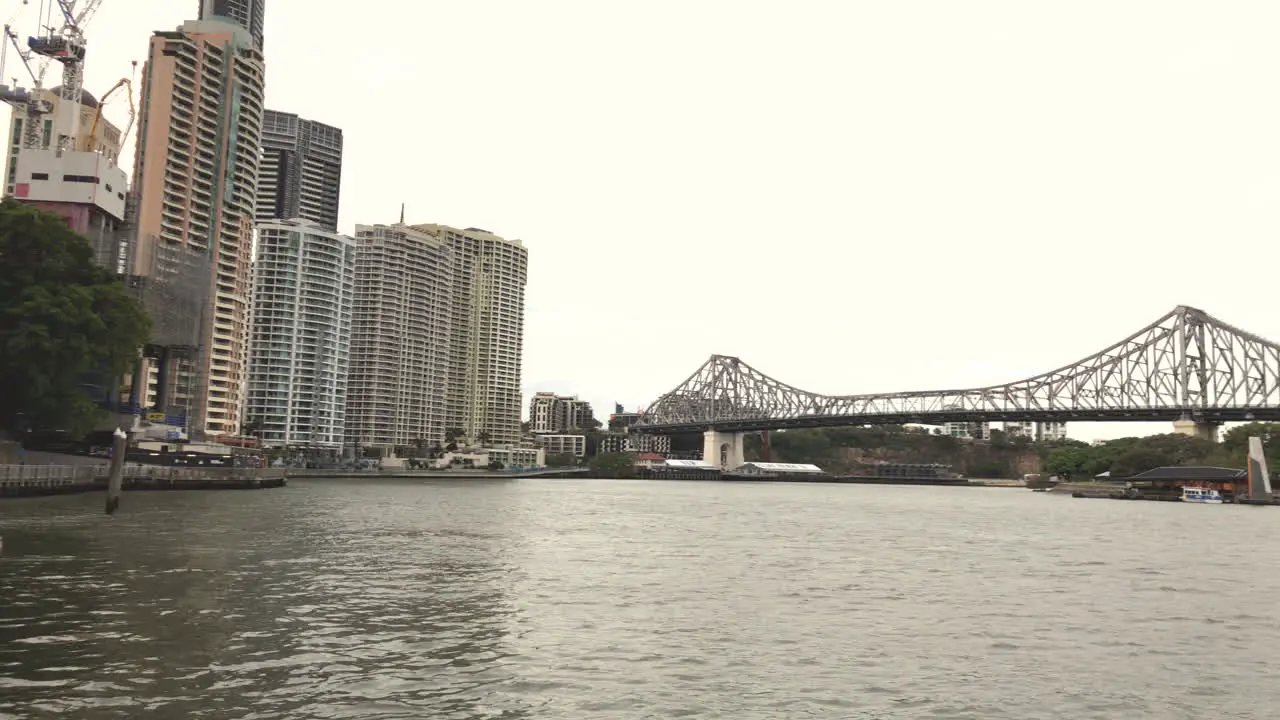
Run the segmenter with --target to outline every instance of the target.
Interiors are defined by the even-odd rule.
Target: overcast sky
[[[313,0],[269,0],[266,45],[268,106],[342,127],[346,143],[341,226],[395,221],[404,201],[410,221],[482,227],[529,246],[524,388],[580,394],[607,415],[615,400],[634,410],[677,385],[712,353],[731,354],[790,384],[830,394],[984,386],[1038,374],[1102,349],[1184,303],[1267,337],[1280,337],[1275,301],[1280,185],[1279,2],[1092,1],[622,0],[390,0],[357,6]],[[99,95],[144,55],[149,33],[194,17],[198,0],[106,0],[90,27],[86,88]],[[1168,430],[1169,425],[1079,424],[1070,433],[1082,440]],[[32,32],[18,0],[0,0],[22,37]],[[123,125],[126,103],[113,100],[107,114]]]

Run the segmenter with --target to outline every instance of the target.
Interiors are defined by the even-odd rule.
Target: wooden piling
[[[113,514],[118,507],[122,490],[122,485],[124,465],[127,448],[127,435],[122,429],[117,428],[114,433],[113,447],[110,466],[105,510],[108,515]]]

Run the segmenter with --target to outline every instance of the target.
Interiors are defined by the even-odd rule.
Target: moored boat
[[[1224,501],[1219,491],[1215,489],[1210,489],[1202,487],[1188,486],[1182,488],[1181,501],[1194,503],[1217,504],[1222,504]]]

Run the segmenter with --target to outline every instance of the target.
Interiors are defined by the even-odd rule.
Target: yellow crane
[[[133,97],[132,86],[132,77],[121,79],[99,98],[89,133],[86,135],[84,151],[95,151],[98,143],[98,131],[103,115],[103,108],[111,96],[118,90],[122,88],[127,89],[127,96],[129,111],[129,119],[121,134],[120,143],[122,150],[136,118],[136,108]],[[133,61],[134,74],[136,74],[137,61]]]

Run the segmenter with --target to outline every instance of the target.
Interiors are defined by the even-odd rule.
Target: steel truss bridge
[[[736,357],[713,355],[696,373],[652,404],[632,430],[653,434],[704,431],[754,431],[793,428],[885,424],[1008,421],[1137,421],[1190,420],[1200,424],[1259,420],[1280,422],[1280,345],[1220,321],[1202,310],[1180,305],[1160,319],[1127,338],[1087,358],[1042,375],[1002,385],[970,389],[836,396],[827,396],[793,387],[767,376]]]

